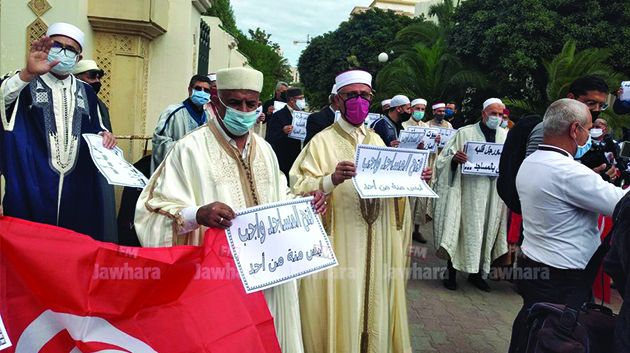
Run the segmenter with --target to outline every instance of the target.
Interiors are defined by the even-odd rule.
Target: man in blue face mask
[[[209,77],[204,75],[194,75],[191,79],[188,88],[188,98],[179,104],[171,105],[160,115],[152,140],[153,147],[152,152],[151,173],[157,168],[173,145],[178,140],[189,132],[199,127],[207,122],[207,114],[213,114],[213,109],[204,109],[205,105],[210,102],[212,85]]]
[[[517,278],[516,285],[524,303],[514,322],[510,352],[520,352],[519,345],[527,341],[527,324],[528,310],[534,303],[543,302],[558,304],[566,304],[571,295],[577,291],[590,292],[590,284],[583,286],[586,266],[601,242],[598,221],[598,215],[612,216],[616,204],[620,201],[626,192],[603,179],[586,166],[575,160],[586,152],[591,142],[589,131],[593,127],[589,104],[565,97],[551,104],[545,114],[543,124],[543,141],[535,152],[525,159],[518,172],[516,184],[522,208],[524,238],[521,248],[522,256],[518,261],[519,273],[526,273],[534,269],[542,273],[548,273],[546,277],[528,277]]]
[[[212,97],[213,103],[217,108],[218,116],[208,121],[206,125],[188,134],[177,142],[153,175],[140,196],[136,208],[135,228],[142,246],[170,246],[179,244],[200,245],[203,240],[203,235],[208,228],[229,228],[237,214],[233,211],[284,200],[292,197],[273,151],[268,143],[261,137],[250,132],[258,117],[257,109],[263,82],[262,72],[245,68],[231,68],[217,71],[218,95]],[[295,281],[263,291],[276,325],[276,332],[283,352],[299,353],[303,351],[297,285]],[[326,208],[324,193],[317,191],[308,194],[314,196],[313,205],[318,212],[323,213]]]
[[[84,33],[76,26],[66,23],[53,23],[48,29],[46,35],[32,43],[24,69],[2,82],[0,88],[1,123],[0,138],[0,167],[6,179],[6,190],[4,198],[4,211],[6,215],[68,228],[101,240],[116,241],[116,234],[105,231],[103,191],[100,185],[102,178],[90,157],[89,148],[81,135],[85,133],[100,134],[103,138],[103,146],[113,148],[116,143],[114,136],[103,125],[98,109],[97,97],[88,84],[76,79],[71,73],[80,59],[85,42]]]

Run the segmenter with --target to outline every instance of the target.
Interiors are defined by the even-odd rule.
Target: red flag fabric
[[[6,352],[27,353],[72,352],[185,353],[200,352],[225,353],[262,352],[273,353],[280,352],[272,318],[262,293],[246,294],[241,283],[223,230],[208,230],[204,247],[181,246],[169,248],[134,248],[99,242],[69,230],[0,216],[0,312],[13,346]]]

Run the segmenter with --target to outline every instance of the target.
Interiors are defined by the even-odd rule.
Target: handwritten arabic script
[[[292,112],[293,118],[292,124],[293,128],[292,132],[287,136],[290,138],[297,139],[302,141],[306,138],[307,130],[306,131],[308,116],[309,118],[310,113],[298,111]]]
[[[337,265],[337,260],[319,219],[314,213],[311,204],[312,197],[261,206],[238,212],[232,226],[226,232],[232,253],[245,289],[249,293],[273,287],[289,281],[333,267]]]
[[[427,163],[429,152],[424,150],[381,147],[366,145],[358,145],[355,163],[357,167],[357,175],[353,178],[353,182],[361,198],[386,198],[406,196],[427,197],[438,197],[421,178],[422,173]]]
[[[438,144],[436,143],[436,139],[440,134],[440,128],[427,128],[412,126],[407,129],[408,131],[415,132],[420,132],[424,134],[421,142],[425,143],[424,144],[424,148],[429,151],[433,153],[437,151]]]
[[[476,142],[468,142],[465,147],[466,153],[468,157],[468,161],[462,166],[462,174],[473,175],[478,175],[495,177],[499,175],[499,163],[503,148],[503,144]]]

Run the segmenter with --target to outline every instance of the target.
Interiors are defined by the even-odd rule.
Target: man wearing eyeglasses
[[[403,210],[409,207],[405,197],[401,208],[394,198],[369,200],[360,198],[350,179],[356,175],[355,156],[357,145],[364,144],[384,147],[385,143],[378,134],[364,125],[372,99],[372,76],[365,71],[353,70],[342,73],[336,77],[337,95],[333,98],[340,110],[342,116],[329,127],[316,134],[301,152],[290,171],[291,184],[294,192],[299,194],[316,190],[326,192],[329,202],[328,211],[323,217],[324,225],[329,235],[339,263],[338,267],[325,272],[323,276],[314,276],[303,278],[300,287],[300,301],[304,338],[305,352],[404,352],[411,351],[406,308],[404,276],[391,275],[405,269],[407,251],[411,236],[411,214]],[[430,180],[432,174],[429,168],[421,177],[425,180]]]
[[[101,240],[114,240],[115,235],[106,233],[103,215],[103,189],[99,181],[100,175],[90,156],[89,149],[81,135],[85,133],[101,134],[104,147],[113,148],[117,141],[104,125],[99,114],[97,98],[92,89],[71,74],[81,56],[84,40],[84,33],[75,26],[65,23],[55,23],[50,26],[45,36],[33,42],[28,54],[25,68],[15,75],[3,81],[0,87],[1,144],[0,166],[6,180],[4,211],[6,215],[68,228]]]
[[[172,147],[176,142],[189,132],[205,124],[208,120],[207,115],[215,112],[211,109],[204,109],[205,105],[210,102],[211,92],[211,81],[209,77],[204,75],[194,75],[189,82],[188,91],[188,98],[179,104],[171,105],[160,115],[152,140],[152,150],[151,173],[158,167]]]

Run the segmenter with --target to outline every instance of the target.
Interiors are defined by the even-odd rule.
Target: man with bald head
[[[189,133],[176,142],[152,176],[139,198],[136,206],[135,227],[141,244],[146,247],[160,247],[178,245],[200,245],[207,228],[229,228],[236,216],[235,211],[260,205],[281,201],[292,197],[271,146],[259,135],[249,132],[259,117],[257,110],[264,77],[260,71],[244,68],[232,68],[217,71],[217,95],[212,97],[218,115],[200,128]],[[270,311],[274,318],[277,335],[283,352],[299,353],[303,352],[300,317],[296,281],[265,290],[264,292]],[[321,192],[310,192],[314,197],[313,205],[319,213],[325,211],[325,200]]]
[[[68,228],[100,240],[115,241],[115,234],[106,234],[104,217],[103,190],[100,181],[101,176],[91,158],[89,148],[81,135],[87,133],[102,135],[105,148],[114,148],[116,140],[103,124],[95,92],[88,84],[75,78],[72,73],[77,63],[81,60],[85,37],[80,29],[68,23],[54,23],[49,27],[46,35],[32,43],[26,61],[26,66],[18,73],[3,81],[0,87],[0,113],[1,119],[0,142],[0,168],[6,180],[4,211],[5,215]]]
[[[576,159],[583,156],[589,150],[593,125],[589,105],[574,99],[565,98],[552,103],[546,111],[543,122],[543,141],[535,152],[525,159],[518,172],[516,184],[522,207],[524,240],[521,248],[523,256],[518,260],[518,266],[524,271],[537,270],[548,274],[544,277],[516,279],[517,289],[523,300],[523,306],[514,322],[510,352],[521,352],[519,345],[526,341],[527,311],[535,303],[542,302],[565,304],[571,295],[580,290],[589,293],[589,288],[581,287],[587,264],[601,243],[598,221],[599,215],[611,216],[617,204],[625,194],[623,190],[606,181]]]
[[[469,273],[468,281],[485,292],[491,289],[482,277],[490,272],[490,266],[493,261],[507,252],[507,216],[506,207],[496,191],[496,177],[468,175],[462,174],[462,164],[466,163],[468,158],[464,148],[467,142],[504,143],[507,133],[505,129],[498,128],[503,118],[504,104],[498,99],[492,98],[485,101],[483,105],[482,119],[479,123],[461,128],[446,145],[438,157],[436,163],[436,182],[435,189],[440,198],[435,201],[434,216],[434,228],[435,244],[438,250],[438,256],[448,259],[448,276],[444,280],[444,286],[451,291],[457,289],[456,270]]]

